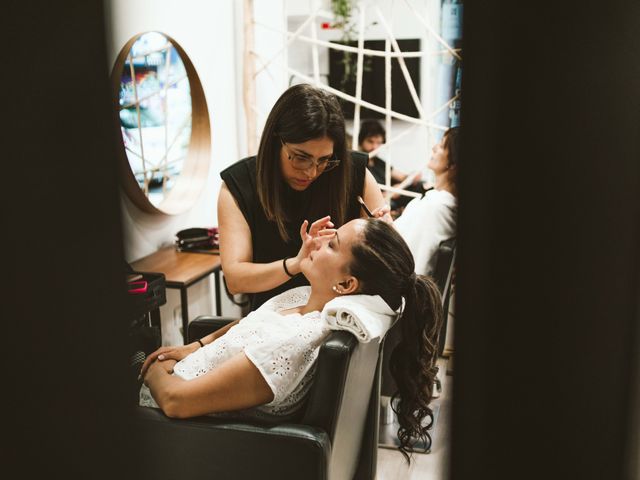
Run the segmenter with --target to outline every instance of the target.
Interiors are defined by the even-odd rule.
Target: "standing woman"
[[[262,135],[257,155],[239,161],[221,172],[223,183],[218,200],[218,213],[222,267],[230,293],[250,293],[252,311],[271,297],[291,288],[307,284],[300,272],[300,262],[308,253],[303,246],[299,234],[300,225],[304,220],[311,236],[333,233],[334,229],[355,218],[366,216],[356,199],[361,195],[375,216],[391,220],[381,192],[374,178],[366,169],[367,155],[347,151],[345,139],[345,125],[341,107],[334,95],[306,84],[298,84],[287,89],[276,102],[267,119]]]

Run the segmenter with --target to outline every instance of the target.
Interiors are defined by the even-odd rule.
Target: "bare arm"
[[[410,185],[417,184],[420,180],[422,176],[422,172],[420,170],[416,170],[410,174],[405,175],[403,179],[400,182],[393,185],[395,188],[404,189],[410,186]],[[398,193],[394,193],[391,198],[396,199],[400,198],[402,196]]]
[[[144,377],[151,364],[157,360],[161,362],[169,360],[177,361],[181,360],[191,353],[195,352],[201,346],[197,340],[186,345],[161,347],[149,355],[145,360],[141,368],[140,377]],[[211,343],[223,335],[233,326],[237,324],[240,320],[236,320],[232,322],[206,336],[201,338],[200,341],[205,345]]]
[[[270,290],[286,282],[290,277],[285,273],[282,260],[262,264],[252,262],[253,257],[251,231],[233,196],[223,182],[218,199],[218,217],[220,237],[219,238],[222,267],[229,291],[233,294],[240,293],[254,293]],[[335,231],[329,217],[318,220],[311,225],[310,232],[312,236],[321,235]],[[299,263],[306,254],[302,248],[297,256],[287,260],[287,270],[294,275],[300,272]]]
[[[253,363],[241,352],[206,374],[191,380],[187,381],[171,374],[170,370],[157,363],[151,366],[145,379],[145,383],[149,388],[154,399],[166,415],[173,418],[187,418],[207,414],[248,408],[270,402],[273,398],[273,393],[267,383]]]
[[[396,183],[404,181],[408,176],[408,174],[398,170],[394,167],[391,172],[391,182]]]
[[[380,218],[391,224],[393,221],[389,213],[390,209],[383,197],[381,190],[371,172],[367,169],[365,173],[365,182],[364,186],[363,199],[375,217]],[[363,210],[360,215],[365,218],[368,216],[366,214]]]

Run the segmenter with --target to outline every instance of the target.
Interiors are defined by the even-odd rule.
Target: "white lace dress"
[[[310,287],[304,286],[289,290],[273,298],[243,319],[219,339],[197,350],[176,364],[174,368],[174,374],[186,380],[192,379],[205,374],[240,352],[244,353],[260,372],[273,392],[274,398],[270,403],[240,412],[233,413],[267,418],[275,416],[282,417],[294,414],[301,405],[311,386],[315,363],[320,347],[330,330],[327,322],[322,319],[319,311],[315,311],[304,315],[296,314],[283,315],[278,312],[306,304],[310,291]],[[140,392],[140,406],[158,407],[147,387],[143,385]]]

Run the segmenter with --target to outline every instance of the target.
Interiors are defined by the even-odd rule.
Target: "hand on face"
[[[326,216],[313,222],[307,232],[307,228],[309,223],[306,219],[302,224],[300,230],[300,234],[302,241],[302,245],[298,253],[295,258],[299,269],[299,265],[301,261],[308,257],[311,252],[317,248],[316,239],[325,238],[329,238],[335,235],[336,230],[330,219],[330,216]]]
[[[314,292],[331,292],[334,286],[340,286],[340,294],[352,293],[357,287],[357,282],[348,270],[353,258],[352,253],[353,244],[357,242],[365,223],[361,218],[348,222],[329,235],[318,236],[312,239],[308,239],[310,252],[301,265],[302,271],[310,283]]]

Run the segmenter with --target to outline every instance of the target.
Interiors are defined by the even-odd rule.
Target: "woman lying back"
[[[298,287],[275,297],[243,319],[188,345],[177,347],[162,347],[148,357],[141,370],[144,381],[140,396],[140,405],[160,408],[167,416],[181,418],[249,409],[268,415],[289,415],[300,407],[311,383],[315,362],[320,346],[331,330],[323,311],[326,304],[348,295],[368,295],[366,304],[372,315],[395,316],[395,312],[402,311],[399,318],[402,340],[393,351],[390,361],[391,372],[398,387],[396,409],[400,426],[401,451],[407,451],[412,439],[424,438],[426,430],[421,423],[431,413],[429,406],[436,369],[438,335],[442,319],[440,295],[436,285],[426,277],[415,275],[413,258],[405,242],[393,227],[381,220],[357,219],[344,224],[333,235],[311,238],[307,233],[307,222],[303,223],[300,234],[309,253],[301,263],[301,269],[311,287]]]

